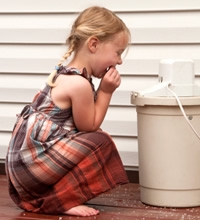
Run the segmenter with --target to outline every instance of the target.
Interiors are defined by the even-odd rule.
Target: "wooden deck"
[[[0,175],[0,219],[3,220],[48,220],[74,220],[76,219],[87,220],[148,220],[164,219],[171,220],[195,220],[200,219],[200,207],[192,208],[163,208],[148,206],[141,203],[140,198],[140,192],[138,184],[130,183],[126,185],[117,188],[109,192],[105,193],[94,199],[89,202],[89,204],[96,208],[100,210],[100,214],[98,216],[88,217],[80,217],[61,215],[49,215],[37,214],[25,212],[17,207],[16,206],[9,197],[7,189],[7,181],[5,175]]]

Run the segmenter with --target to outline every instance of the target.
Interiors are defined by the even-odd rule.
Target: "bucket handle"
[[[168,91],[173,94],[173,95],[176,99],[182,113],[187,122],[195,134],[198,138],[199,139],[200,139],[200,135],[198,133],[189,120],[185,112],[178,96],[172,89],[170,89],[171,84],[168,84],[167,87]]]

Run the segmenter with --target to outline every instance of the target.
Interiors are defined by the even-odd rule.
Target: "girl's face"
[[[108,68],[112,66],[115,67],[118,65],[122,64],[122,60],[121,56],[125,49],[127,48],[129,40],[128,34],[125,33],[125,32],[121,32],[117,34],[113,37],[113,38],[103,42],[99,42],[99,44],[97,46],[97,50],[96,50],[94,62],[91,62],[92,68],[92,75],[98,78],[102,78],[105,74],[107,72]]]

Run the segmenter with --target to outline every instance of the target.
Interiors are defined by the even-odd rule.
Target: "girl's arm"
[[[73,93],[74,94],[71,98],[72,108],[74,120],[76,127],[81,131],[88,131],[86,132],[98,130],[100,126],[103,121],[105,116],[113,93],[115,89],[119,86],[121,81],[120,76],[117,70],[113,67],[105,74],[105,75],[102,79],[97,92],[97,98],[96,102],[94,102],[94,98],[91,87],[89,83],[89,82],[84,79],[83,79],[79,81],[79,85],[77,84],[78,91]]]

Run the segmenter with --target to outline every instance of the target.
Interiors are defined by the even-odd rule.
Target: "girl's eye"
[[[123,51],[124,50],[119,50],[121,51],[117,51],[117,55],[120,56],[122,55]]]

